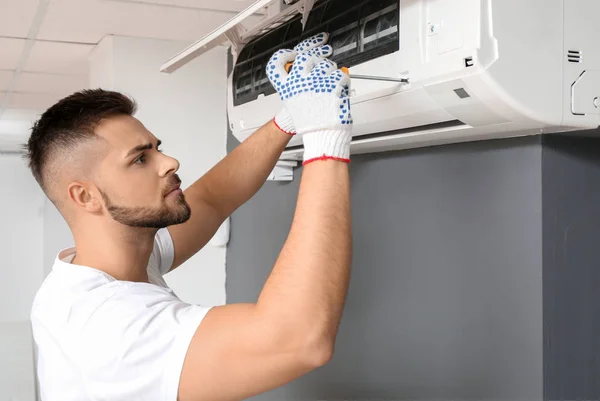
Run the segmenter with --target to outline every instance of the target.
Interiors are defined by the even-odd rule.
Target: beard
[[[117,205],[111,201],[109,197],[102,191],[100,191],[106,205],[108,211],[114,220],[124,225],[139,228],[151,228],[160,229],[184,223],[191,217],[191,209],[185,199],[183,194],[179,195],[173,206],[165,203],[158,209],[146,207],[128,207]],[[179,178],[175,177],[169,188],[180,182]]]

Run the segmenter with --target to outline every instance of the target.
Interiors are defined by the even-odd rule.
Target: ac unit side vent
[[[357,136],[353,138],[353,141],[359,141],[384,137],[392,135],[399,135],[412,133],[417,132],[426,131],[437,130],[456,127],[465,126],[466,124],[459,120],[453,120],[449,121],[419,126],[396,130],[376,133]],[[301,150],[305,146],[301,145],[287,147],[285,151]]]
[[[467,91],[463,88],[457,88],[459,89],[455,89],[454,91],[459,98],[462,99],[469,98],[471,97]]]
[[[340,67],[351,67],[397,51],[400,47],[399,38],[400,27],[399,20],[398,0],[317,0],[311,12],[303,31],[300,14],[246,45],[239,54],[233,74],[233,105],[238,106],[252,101],[262,94],[266,96],[276,93],[266,74],[266,65],[273,53],[282,48],[291,48],[304,39],[325,31],[330,34],[329,43],[335,50],[331,58]]]
[[[583,62],[583,57],[580,51],[570,50],[569,49],[567,56],[569,62],[574,63],[579,63]]]

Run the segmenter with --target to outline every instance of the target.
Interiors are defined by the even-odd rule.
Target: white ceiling
[[[251,4],[254,0],[0,0],[0,151],[11,142],[20,141],[27,135],[32,122],[55,101],[73,92],[86,87],[88,80],[87,58],[93,48],[106,35],[117,35],[174,40],[192,43],[228,20]]]

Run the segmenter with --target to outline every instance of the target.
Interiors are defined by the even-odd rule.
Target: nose
[[[162,154],[160,154],[162,159],[161,161],[160,168],[161,169],[160,174],[162,176],[167,176],[171,174],[173,174],[177,172],[180,166],[180,164],[178,160],[172,157]]]

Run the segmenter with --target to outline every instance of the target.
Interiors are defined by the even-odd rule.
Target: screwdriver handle
[[[285,67],[287,73],[288,72],[289,73],[293,65],[293,62],[288,62]],[[346,67],[342,67],[340,68],[345,74],[350,75],[350,72],[348,68]]]

